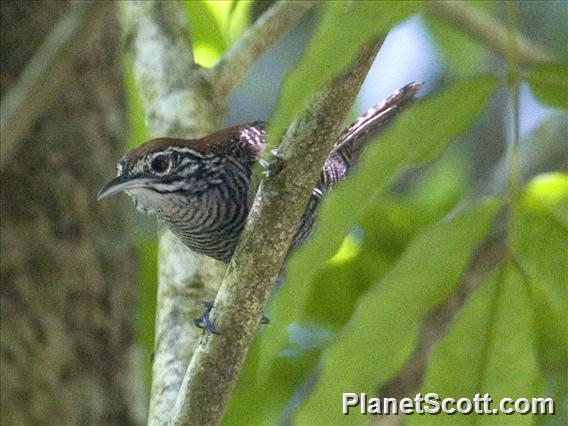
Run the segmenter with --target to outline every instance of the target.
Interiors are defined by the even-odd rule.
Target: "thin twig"
[[[1,103],[0,125],[2,138],[2,143],[0,147],[0,163],[2,171],[16,151],[18,142],[24,137],[33,125],[38,117],[50,104],[54,99],[59,89],[80,56],[85,50],[85,44],[95,32],[94,28],[105,11],[104,2],[88,1],[70,3],[68,11],[58,22],[49,36],[26,66],[18,80],[5,96]]]
[[[376,42],[364,50],[350,70],[341,76],[313,99],[309,107],[289,128],[281,145],[284,167],[276,176],[264,181],[259,189],[236,253],[214,303],[213,318],[216,327],[222,334],[209,336],[207,345],[196,349],[180,390],[171,425],[215,425],[220,423],[238,374],[255,333],[270,293],[274,281],[280,270],[291,240],[332,144],[379,47]]]
[[[294,1],[280,0],[260,16],[256,21],[234,45],[223,55],[219,61],[210,71],[213,80],[218,93],[222,96],[226,96],[230,91],[244,76],[249,70],[266,51],[298,22],[303,15],[318,2],[312,0]]]
[[[529,67],[539,64],[553,61],[553,56],[542,47],[538,46],[516,31],[512,38],[504,25],[495,19],[463,1],[455,1],[435,1],[425,2],[426,9],[435,17],[457,28],[477,40],[488,48],[501,56],[506,57],[510,47],[511,39],[516,40],[519,65]]]

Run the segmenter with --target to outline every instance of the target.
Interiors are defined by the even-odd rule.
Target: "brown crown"
[[[212,153],[229,148],[231,143],[240,139],[242,132],[251,126],[249,125],[239,125],[232,127],[223,129],[199,139],[189,139],[162,137],[150,140],[135,148],[130,150],[122,158],[121,162],[128,168],[134,165],[140,158],[152,153],[166,150],[171,147],[188,148],[200,153]]]

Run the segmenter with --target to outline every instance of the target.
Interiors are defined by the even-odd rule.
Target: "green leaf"
[[[431,159],[449,144],[452,137],[462,132],[471,124],[495,86],[495,79],[489,75],[461,81],[429,99],[423,101],[407,112],[381,137],[381,142],[370,145],[359,167],[348,180],[327,196],[322,205],[317,229],[311,239],[293,255],[288,265],[288,278],[285,285],[276,293],[271,313],[272,323],[263,335],[259,374],[267,380],[273,363],[279,363],[278,354],[289,346],[289,325],[300,318],[311,292],[310,285],[314,277],[334,254],[351,228],[377,201],[383,190],[397,173],[405,168]]]
[[[373,393],[379,387],[391,379],[402,366],[415,347],[423,316],[448,297],[456,286],[473,250],[486,235],[491,220],[500,205],[495,201],[489,201],[468,209],[450,219],[444,220],[421,233],[405,252],[399,262],[388,275],[362,298],[354,315],[341,337],[324,352],[321,363],[322,367],[317,385],[312,393],[301,407],[296,417],[297,424],[320,424],[361,423],[364,419],[357,412],[344,417],[338,407],[342,393],[350,391]]]
[[[287,76],[284,83],[269,132],[272,141],[276,141],[297,113],[303,110],[309,98],[334,76],[347,67],[356,56],[362,45],[377,36],[386,34],[393,25],[418,10],[420,3],[415,1],[400,1],[394,2],[374,1],[331,1],[320,3],[322,16],[317,29],[298,64]]]
[[[449,143],[452,138],[468,128],[483,106],[487,98],[494,88],[496,81],[492,76],[483,76],[478,78],[459,81],[449,88],[420,103],[404,114],[400,118],[381,138],[380,143],[371,144],[358,169],[349,180],[331,193],[326,198],[320,213],[319,229],[310,241],[292,261],[298,269],[302,266],[304,271],[312,271],[333,255],[350,228],[372,203],[396,174],[405,168],[420,164],[437,156]],[[290,267],[290,280],[294,274],[294,268]],[[356,206],[356,208],[346,208],[346,206]]]
[[[389,270],[418,231],[438,221],[451,211],[462,198],[466,187],[467,168],[462,156],[450,155],[448,151],[444,156],[419,172],[409,188],[402,193],[398,190],[395,194],[384,193],[367,210],[341,244],[339,249],[319,273],[315,275],[310,286],[310,295],[303,305],[303,311],[297,320],[316,323],[333,331],[341,329],[350,318],[360,295],[366,291]]]
[[[255,2],[251,0],[238,0],[226,7],[227,25],[226,24],[227,37],[231,43],[237,40],[247,28],[251,20],[252,8]],[[212,3],[219,4],[218,0],[214,0]]]
[[[537,364],[531,302],[530,295],[521,277],[512,265],[503,265],[499,270],[491,274],[473,294],[457,317],[447,335],[440,340],[432,350],[421,393],[435,392],[441,398],[472,398],[478,393],[482,396],[487,392],[493,400],[492,409],[496,408],[499,400],[504,397],[517,398],[528,398],[540,396],[541,385]],[[477,418],[475,413],[469,415],[457,415],[415,416],[409,417],[409,424],[475,424],[488,422],[502,424],[530,424],[533,419],[529,416],[513,415],[486,416]]]
[[[542,102],[550,106],[567,110],[568,108],[568,64],[544,64],[531,69],[526,76],[526,80],[528,83],[534,96]]]
[[[412,219],[414,223],[423,224],[430,224],[440,219],[461,201],[468,190],[471,165],[463,153],[456,154],[456,149],[450,149],[431,167],[427,167],[427,172],[422,174],[420,181],[407,190],[408,207],[413,213]]]
[[[222,16],[213,12],[212,7],[207,1],[201,0],[186,1],[183,2],[190,25],[189,27],[193,50],[196,63],[203,66],[208,67],[214,65],[222,53],[228,47],[222,29],[224,28],[223,23]]]

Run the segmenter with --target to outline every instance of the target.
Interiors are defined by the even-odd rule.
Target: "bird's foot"
[[[280,173],[280,172],[284,167],[284,158],[280,152],[276,149],[271,149],[271,157],[270,161],[265,160],[263,159],[259,160],[259,163],[264,171],[263,170],[263,175],[267,178],[271,178],[275,176]]]
[[[205,335],[208,336],[214,334],[220,334],[215,328],[210,318],[211,311],[214,307],[213,302],[207,301],[202,301],[202,305],[204,309],[204,313],[199,317],[192,320],[192,324],[197,327],[203,329]]]

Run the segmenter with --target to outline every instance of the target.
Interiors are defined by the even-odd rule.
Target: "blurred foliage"
[[[519,199],[503,214],[497,214],[506,199],[480,200],[472,199],[471,162],[468,149],[454,150],[456,137],[469,131],[496,87],[498,78],[486,74],[491,56],[479,43],[441,21],[425,16],[423,21],[445,64],[444,86],[405,113],[368,150],[356,172],[323,202],[315,235],[289,260],[286,284],[275,293],[267,312],[272,324],[261,327],[241,373],[225,419],[225,424],[312,424],[367,423],[368,418],[358,416],[340,417],[341,392],[366,392],[372,395],[402,370],[417,344],[426,314],[446,300],[455,291],[481,242],[497,232],[491,222],[498,222],[505,235],[501,262],[492,270],[484,271],[479,284],[430,353],[420,391],[458,397],[489,393],[494,398],[507,397],[555,396],[557,416],[537,419],[546,424],[566,424],[568,340],[568,175],[556,172],[539,175],[521,189]],[[318,25],[297,66],[287,75],[273,119],[272,136],[279,135],[311,95],[351,61],[363,44],[421,8],[420,2],[346,2],[323,2],[318,9]],[[211,67],[248,25],[255,2],[185,1],[196,61]],[[152,353],[155,302],[156,242],[139,241],[141,287],[138,335],[145,354]],[[556,64],[526,69],[522,76],[543,104],[566,109],[566,66]],[[128,67],[126,83],[130,116],[130,147],[145,139],[143,114]],[[482,423],[489,419],[470,416],[415,416],[407,418],[407,423]],[[545,138],[561,138],[566,132],[540,132],[538,137],[527,138],[527,143],[555,146]],[[535,423],[534,417],[493,417],[491,422]],[[498,14],[497,2],[474,2],[475,6],[489,14]],[[502,78],[505,71],[494,64],[490,69]],[[540,154],[538,145],[530,150],[532,158]],[[549,7],[558,10],[558,1]]]
[[[275,316],[280,316],[283,320],[283,326],[302,312],[304,303],[310,288],[304,284],[318,273],[338,248],[342,240],[350,230],[353,224],[358,222],[396,174],[406,167],[413,166],[431,159],[441,151],[450,141],[450,137],[463,131],[473,119],[494,87],[494,80],[485,76],[477,79],[463,81],[430,99],[424,101],[403,115],[381,138],[381,144],[371,144],[358,169],[345,184],[338,188],[325,199],[319,214],[319,227],[309,241],[293,256],[288,265],[288,277],[286,286],[279,291],[276,299],[272,306]],[[286,329],[273,326],[267,332],[263,353],[263,365],[268,368],[268,361],[279,352],[288,339]],[[445,120],[432,130],[431,123],[435,122],[440,111],[446,111]],[[333,298],[327,297],[327,304],[332,306],[335,302]],[[345,209],[346,205],[358,207],[354,209]],[[456,105],[456,99],[464,100]]]
[[[423,384],[422,392],[433,392],[458,399],[466,395],[470,397],[478,393],[488,392],[495,401],[505,397],[516,398],[540,395],[541,391],[536,356],[531,308],[530,293],[518,271],[511,263],[506,262],[488,276],[475,291],[459,314],[447,335],[442,338],[434,348]],[[470,416],[436,416],[436,424],[471,424],[472,420]],[[433,423],[431,418],[414,416],[409,423]],[[532,423],[532,418],[516,416],[515,424]],[[502,419],[503,423],[510,424],[510,419]]]
[[[564,64],[546,64],[541,66],[531,69],[526,76],[526,80],[529,84],[534,96],[544,103],[556,108],[568,110],[568,65]]]
[[[498,208],[497,202],[488,202],[467,210],[457,216],[429,227],[412,241],[402,255],[385,276],[360,298],[354,313],[340,336],[322,355],[320,375],[317,384],[297,415],[298,424],[313,424],[320,421],[328,425],[347,422],[358,424],[365,420],[355,414],[346,417],[338,410],[327,410],[347,388],[370,394],[390,379],[403,367],[406,360],[416,347],[421,321],[426,313],[446,299],[457,285],[471,253],[486,235],[489,223]],[[337,375],[347,364],[350,368]]]
[[[156,307],[156,298],[157,290],[156,286],[158,249],[157,244],[155,240],[148,240],[137,242],[139,266],[139,294],[138,305],[137,328],[138,341],[142,351],[145,376],[145,381],[149,390],[151,383],[152,362],[154,343],[154,334]]]
[[[336,1],[327,3],[321,9],[320,23],[306,48],[304,54],[295,68],[291,70],[285,79],[269,131],[272,141],[277,140],[283,131],[290,123],[293,117],[303,109],[310,97],[335,75],[345,68],[357,55],[361,46],[374,38],[384,34],[395,24],[418,10],[419,2],[415,1],[396,2],[396,8],[390,2],[344,2]]]
[[[443,63],[447,74],[455,76],[466,76],[476,72],[481,72],[485,69],[488,53],[477,41],[472,39],[458,29],[438,19],[432,17],[426,13],[425,20],[426,26],[434,40],[434,44],[443,59]],[[467,4],[474,7],[486,13],[491,14],[495,8],[495,3],[491,1],[471,1]]]

